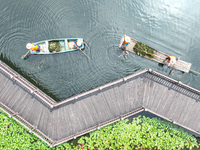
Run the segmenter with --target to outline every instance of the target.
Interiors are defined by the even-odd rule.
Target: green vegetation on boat
[[[145,44],[141,43],[142,42],[137,42],[134,48],[133,49],[136,54],[143,57],[146,56],[150,58],[154,58],[153,53],[154,55],[154,50]]]

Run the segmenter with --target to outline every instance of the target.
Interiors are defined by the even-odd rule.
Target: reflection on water
[[[168,76],[170,69],[166,67],[160,67],[155,63],[132,54],[127,54],[127,61],[123,58],[123,51],[117,48],[124,29],[126,34],[163,52],[170,55],[175,55],[188,62],[192,62],[192,69],[200,72],[198,57],[200,57],[199,51],[200,47],[199,41],[200,37],[200,15],[199,8],[200,4],[197,0],[190,2],[179,0],[175,2],[171,0],[165,2],[160,0],[154,1],[134,1],[130,0],[124,1],[95,1],[91,0],[83,1],[73,1],[59,0],[61,1],[45,0],[41,1],[37,0],[33,1],[19,0],[17,1],[12,0],[8,1],[3,1],[0,6],[0,25],[1,31],[0,35],[1,55],[10,61],[25,74],[26,74],[41,87],[61,100],[66,98],[83,92],[145,68],[150,68]],[[60,38],[77,37],[83,38],[87,45],[84,51],[89,57],[89,60],[81,51],[76,51],[62,54],[48,55],[33,55],[24,61],[20,57],[27,52],[25,45],[29,42],[35,42],[43,40]],[[173,78],[189,85],[200,90],[200,77],[193,74],[183,74],[180,72],[176,71],[170,76]]]

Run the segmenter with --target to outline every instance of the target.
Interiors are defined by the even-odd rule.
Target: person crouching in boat
[[[79,49],[81,49],[83,46],[83,42],[82,41],[78,39],[78,40],[75,41],[75,46]]]
[[[38,52],[40,51],[40,46],[36,43],[31,43],[33,44],[29,43],[26,45],[26,47],[27,49]]]
[[[168,66],[174,65],[178,60],[179,59],[174,56],[169,56],[165,59],[168,61]]]
[[[123,44],[127,46],[129,45],[127,44],[129,44],[131,40],[130,37],[129,37],[125,35]]]

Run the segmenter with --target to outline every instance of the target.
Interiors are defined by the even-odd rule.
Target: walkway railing
[[[105,122],[97,125],[88,129],[78,133],[70,136],[61,140],[57,141],[53,141],[55,142],[51,145],[54,146],[55,146],[63,143],[68,141],[72,139],[76,139],[76,138],[91,132],[95,130],[99,129],[105,126],[109,125],[118,121],[123,120],[129,117],[139,113],[143,111],[144,111],[144,107],[141,107],[133,111],[123,115],[121,115],[115,118]]]
[[[146,69],[137,73],[130,75],[112,82],[106,84],[91,90],[80,94],[66,99],[60,102],[57,102],[48,96],[43,92],[33,85],[28,81],[5,64],[1,60],[0,62],[0,69],[10,76],[11,79],[15,80],[21,84],[24,87],[29,90],[31,94],[34,94],[51,108],[54,108],[62,105],[67,103],[78,99],[84,96],[91,94],[95,92],[100,91],[111,86],[128,80],[137,76],[145,73],[149,73],[157,76],[167,80],[173,83],[190,91],[195,93],[200,94],[200,91],[178,81],[161,74],[150,69]]]
[[[189,97],[194,98],[200,100],[200,91],[189,86],[185,84],[180,81],[178,81],[163,75],[157,72],[153,71],[150,69],[147,71],[154,76],[156,76],[160,78],[162,78],[168,81],[169,81],[175,85],[180,86],[178,87],[183,88],[189,91],[185,92],[183,92],[179,89],[176,88],[175,90],[179,91],[179,92],[189,96]],[[191,92],[193,93],[188,93]],[[172,86],[171,88],[173,88]]]
[[[12,69],[6,65],[6,64],[1,61],[0,62],[0,69],[10,77],[10,79],[14,80],[21,84],[23,88],[25,88],[32,94],[34,94],[40,99],[44,102],[51,108],[53,108],[53,105],[57,102],[55,101],[40,90],[24,78]]]
[[[35,95],[39,98],[38,99],[45,103],[50,109],[66,104],[72,101],[77,100],[95,92],[102,92],[103,89],[108,88],[114,85],[125,82],[138,76],[143,74],[145,75],[150,74],[166,80],[169,81],[175,85],[186,89],[191,92],[193,92],[196,94],[190,94],[184,93],[193,98],[195,98],[199,100],[199,97],[200,91],[186,85],[180,82],[163,75],[157,72],[151,70],[151,69],[142,71],[125,77],[101,86],[73,97],[67,99],[63,101],[58,103],[48,96],[43,92],[33,85],[28,81],[13,70],[0,60],[0,70],[2,70],[9,78],[18,82],[22,87],[23,88],[27,89],[30,93]],[[46,135],[23,118],[16,112],[15,112],[1,102],[0,101],[0,105],[4,112],[5,111],[11,117],[24,126],[31,132],[33,133],[42,140],[46,143],[52,147],[58,145],[71,139],[74,139],[80,136],[110,124],[129,117],[142,111],[144,110],[148,111],[144,107],[139,108],[133,111],[123,115],[119,116],[118,117],[97,125],[78,133],[70,136],[58,141],[55,141],[46,136]],[[195,133],[200,134],[200,133],[184,126],[176,123],[178,125],[191,131]],[[170,121],[169,119],[159,115],[152,111],[148,109],[149,113],[150,112],[167,120]]]
[[[80,98],[88,95],[98,91],[100,92],[104,89],[120,83],[125,82],[128,80],[133,78],[137,76],[145,73],[146,71],[147,73],[147,70],[143,70],[143,71],[130,75],[120,79],[114,81],[101,86],[86,92],[80,94],[76,96],[74,96],[65,100],[64,100],[61,102],[54,104],[54,107],[60,106],[60,105],[68,103],[68,102],[76,100]]]
[[[16,112],[15,112],[1,102],[0,103],[0,107],[5,113],[9,115],[9,117],[14,119],[15,120],[20,124],[24,126],[28,131],[29,129],[29,133],[32,133],[42,140],[44,142],[50,146],[51,146],[51,145],[53,142],[53,140],[48,137],[36,127],[35,127],[30,123],[23,118]]]
[[[200,135],[200,132],[196,131],[181,124],[176,122],[177,121],[172,120],[157,113],[153,111],[148,108],[145,108],[144,110],[153,114],[168,121],[183,128],[187,129],[187,130]]]

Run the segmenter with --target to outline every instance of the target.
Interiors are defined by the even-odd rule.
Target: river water
[[[46,92],[61,100],[65,99],[73,95],[79,94],[83,92],[146,68],[150,68],[163,74],[180,81],[199,90],[200,90],[200,75],[195,75],[191,73],[182,73],[178,71],[174,71],[172,75],[168,75],[170,69],[166,66],[162,68],[156,63],[132,54],[128,54],[127,60],[124,59],[118,45],[124,30],[126,34],[150,46],[167,54],[176,56],[187,62],[193,63],[191,69],[200,72],[199,57],[200,59],[200,41],[200,2],[197,0],[139,0],[78,0],[74,1],[66,0],[36,0],[32,1],[22,0],[1,0],[0,11],[0,46],[1,58],[6,59],[16,67],[20,73],[26,75]],[[84,51],[89,57],[89,59],[80,51],[51,55],[33,55],[24,61],[20,57],[27,52],[26,43],[31,42],[35,42],[49,39],[77,37],[83,38],[87,45]]]

